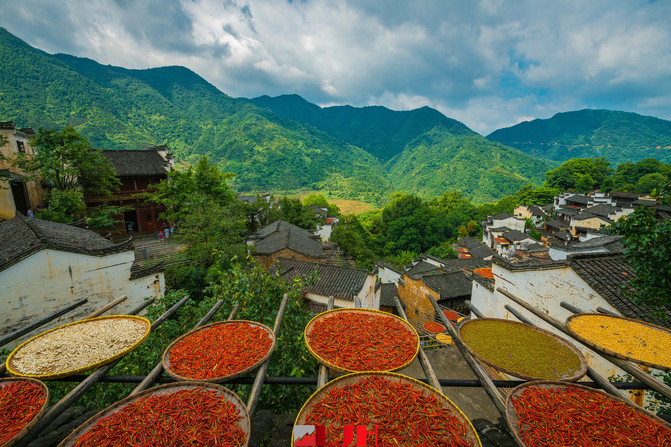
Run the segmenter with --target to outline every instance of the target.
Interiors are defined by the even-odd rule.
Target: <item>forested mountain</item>
[[[97,147],[107,149],[139,148],[154,145],[168,144],[176,153],[178,161],[193,162],[204,154],[225,170],[236,173],[234,187],[246,191],[288,191],[322,189],[335,195],[377,203],[389,189],[381,164],[366,152],[357,147],[333,138],[313,128],[307,128],[247,102],[229,97],[185,67],[166,67],[144,70],[134,70],[102,65],[94,61],[61,54],[52,56],[31,47],[5,30],[0,28],[0,56],[4,67],[0,74],[0,120],[13,120],[21,127],[51,128],[73,125]]]
[[[574,158],[604,157],[613,164],[652,158],[667,162],[671,162],[671,121],[627,112],[585,109],[578,111],[559,113],[548,119],[538,119],[528,122],[524,122],[511,127],[497,130],[486,138],[518,149],[533,156],[558,161],[564,161]]]
[[[410,192],[425,197],[437,196],[446,190],[462,190],[472,200],[482,203],[500,198],[503,191],[510,195],[528,182],[542,183],[546,171],[552,167],[552,163],[526,156],[515,149],[489,141],[459,122],[445,116],[436,110],[426,107],[409,111],[394,111],[380,106],[358,108],[350,106],[338,106],[321,108],[296,95],[286,95],[273,98],[266,96],[251,99],[253,103],[285,117],[319,129],[335,137],[362,148],[385,164],[393,190]]]
[[[381,106],[374,106],[359,108],[348,106],[336,106],[321,108],[297,95],[285,95],[273,98],[265,96],[251,99],[254,104],[268,109],[279,115],[317,128],[332,136],[362,148],[384,163],[402,152],[415,138],[437,127],[446,130],[454,136],[472,136],[477,134],[460,122],[449,118],[434,109],[426,107],[409,111],[394,111]]]
[[[100,64],[92,60],[62,54],[52,55],[31,47],[5,30],[0,28],[0,55],[3,65],[0,75],[0,121],[14,120],[18,127],[57,128],[72,125],[96,147],[107,149],[134,149],[167,143],[176,154],[177,162],[192,163],[204,155],[223,169],[238,174],[232,187],[245,192],[290,192],[320,190],[333,196],[380,204],[392,191],[401,190],[434,197],[449,189],[459,189],[475,201],[486,201],[509,195],[528,182],[542,183],[546,170],[554,166],[482,138],[462,124],[426,107],[414,111],[397,112],[381,107],[354,108],[349,106],[320,108],[296,96],[250,100],[231,98],[185,67],[165,67],[143,70],[133,70]]]

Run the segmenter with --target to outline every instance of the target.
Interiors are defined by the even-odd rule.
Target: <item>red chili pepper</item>
[[[426,395],[421,391],[414,389],[410,384],[394,382],[382,377],[372,376],[329,391],[322,399],[314,404],[305,419],[305,424],[326,426],[326,445],[343,445],[343,425],[365,425],[370,433],[376,425],[378,446],[393,446],[472,447],[466,439],[467,428],[464,422],[451,414],[438,398],[430,394]],[[355,446],[356,440],[349,445]]]
[[[316,321],[308,335],[307,343],[318,356],[338,367],[351,371],[388,371],[401,367],[412,359],[417,350],[418,342],[417,337],[395,318],[386,315],[339,312],[320,320]]]
[[[170,370],[180,376],[195,379],[208,379],[230,375],[243,370],[253,365],[266,356],[272,345],[272,340],[267,331],[260,327],[243,322],[236,322],[217,325],[196,332],[186,337],[172,347],[170,353]]]
[[[519,396],[512,398],[512,402],[519,418],[518,433],[523,442],[529,446],[549,447],[562,446],[588,447],[602,445],[611,447],[624,446],[650,447],[671,446],[671,431],[653,419],[620,402],[598,393],[574,387],[566,387],[549,389],[531,386],[526,388]]]
[[[18,433],[37,415],[44,404],[46,398],[46,394],[43,388],[36,384],[29,381],[16,380],[6,382],[4,386],[0,387],[0,446],[4,445]]]
[[[244,445],[246,437],[244,431],[237,425],[241,417],[236,406],[214,391],[199,388],[183,390],[167,395],[150,395],[124,407],[115,413],[100,419],[85,433],[78,438],[75,447],[89,447],[179,446],[217,446],[238,447]]]

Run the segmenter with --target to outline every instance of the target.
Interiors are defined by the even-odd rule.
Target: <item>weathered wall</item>
[[[572,220],[571,225],[571,232],[575,237],[577,233],[576,227],[586,228],[593,229],[597,230],[601,228],[601,226],[608,226],[608,223],[604,222],[604,220],[594,217],[596,218],[592,218],[580,220]]]
[[[13,197],[9,182],[4,178],[0,178],[0,219],[9,219],[15,216],[16,206]]]
[[[434,312],[434,309],[427,296],[431,294],[436,300],[440,298],[437,293],[428,287],[421,279],[415,280],[405,275],[404,280],[404,284],[398,283],[398,293],[399,297],[405,305],[405,311],[409,320],[413,322],[418,320],[420,315]]]
[[[132,250],[100,257],[50,250],[43,250],[0,272],[0,314],[2,318],[2,333],[10,333],[83,298],[89,299],[86,304],[34,332],[32,336],[50,328],[77,320],[122,295],[127,295],[128,299],[106,314],[122,314],[136,307],[147,297],[162,297],[165,289],[163,274],[130,280],[130,270],[134,257]],[[29,335],[13,343],[11,347],[15,347]]]
[[[325,263],[326,258],[312,258],[299,253],[287,248],[279,251],[270,255],[253,254],[254,259],[267,269],[270,269],[277,261],[277,259],[281,257],[286,258],[293,258],[298,260],[314,262],[319,263]]]

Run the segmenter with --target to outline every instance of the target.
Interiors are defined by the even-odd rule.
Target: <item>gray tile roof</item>
[[[366,270],[361,269],[341,267],[311,262],[285,258],[279,258],[277,263],[272,267],[269,273],[272,275],[278,275],[288,281],[292,281],[295,277],[301,277],[307,282],[316,269],[317,279],[313,284],[308,284],[303,287],[304,293],[313,293],[327,297],[332,296],[337,299],[341,299],[353,301],[354,297],[361,291],[369,274]]]
[[[502,234],[502,236],[511,242],[516,242],[532,238],[528,235],[517,230],[512,230]]]
[[[470,237],[463,237],[458,239],[459,245],[468,249],[469,253],[475,258],[485,258],[494,255],[496,252],[482,242],[474,238]]]
[[[583,241],[576,239],[571,240],[569,243],[558,248],[569,251],[578,251],[588,249],[600,248],[602,247],[612,252],[622,252],[622,247],[621,240],[624,236],[614,235],[606,235],[604,236],[596,237]]]
[[[611,205],[603,204],[599,204],[585,209],[585,212],[591,213],[591,214],[604,217],[608,217],[610,214],[614,214],[619,208]]]
[[[436,291],[440,295],[435,299],[441,300],[458,298],[471,295],[472,285],[471,280],[462,272],[454,272],[452,273],[441,273],[425,275],[422,279],[425,284],[431,289]]]
[[[43,249],[48,249],[99,256],[122,251],[132,250],[130,240],[120,244],[115,244],[92,231],[65,224],[47,221],[35,218],[26,218],[19,213],[14,217],[0,223],[0,271]]]
[[[610,304],[618,310],[625,317],[640,319],[651,323],[671,328],[671,320],[662,320],[654,315],[654,309],[649,305],[633,303],[632,296],[635,291],[630,282],[635,275],[633,268],[625,262],[620,254],[574,255],[569,258],[569,265],[575,272]]]
[[[568,202],[578,203],[580,204],[587,205],[589,200],[587,196],[579,194],[578,194],[567,197],[565,200]]]
[[[121,177],[128,176],[143,176],[166,175],[170,169],[170,164],[158,153],[157,148],[143,150],[103,150],[102,154],[113,166],[117,175]]]
[[[272,254],[284,249],[289,249],[313,258],[318,258],[326,256],[321,243],[317,240],[311,232],[286,222],[279,220],[265,227],[257,232],[253,237],[259,239],[253,244],[257,254],[266,255]]]
[[[380,301],[379,305],[382,306],[392,307],[395,308],[396,304],[394,298],[396,296],[398,296],[398,290],[396,284],[392,283],[383,283],[378,286],[381,290],[380,295]]]

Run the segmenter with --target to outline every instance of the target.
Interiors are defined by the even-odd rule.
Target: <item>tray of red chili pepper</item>
[[[314,393],[302,408],[297,417],[292,438],[292,446],[309,445],[332,445],[353,446],[357,445],[406,446],[424,445],[435,447],[477,447],[481,445],[478,435],[468,419],[455,404],[437,390],[417,380],[396,373],[353,373],[333,380]],[[297,432],[297,426],[315,426],[313,433]],[[314,443],[307,442],[309,436],[314,438]]]
[[[237,395],[221,385],[193,381],[168,384],[149,389],[131,396],[116,403],[100,412],[82,424],[60,443],[59,447],[150,446],[211,446],[215,445],[243,447],[248,445],[250,429],[249,416],[245,405]]]
[[[163,355],[163,366],[167,374],[176,380],[200,380],[210,382],[223,382],[244,374],[254,369],[271,356],[275,346],[275,337],[273,331],[266,326],[252,321],[242,320],[233,320],[214,323],[200,327],[180,337],[168,346]]]
[[[0,446],[9,447],[25,435],[30,428],[38,422],[40,416],[44,413],[49,401],[49,394],[46,385],[37,379],[27,378],[7,378],[0,380]]]
[[[521,446],[536,447],[557,447],[561,446],[582,447],[602,446],[617,447],[631,446],[644,447],[671,446],[671,425],[627,400],[608,394],[603,391],[572,383],[557,381],[535,381],[523,384],[515,388],[507,398],[506,411],[506,418],[514,436]]]
[[[308,350],[321,363],[338,372],[393,371],[406,367],[413,361],[419,351],[419,336],[413,327],[405,320],[385,312],[363,309],[338,309],[320,313],[307,324],[304,335]]]

